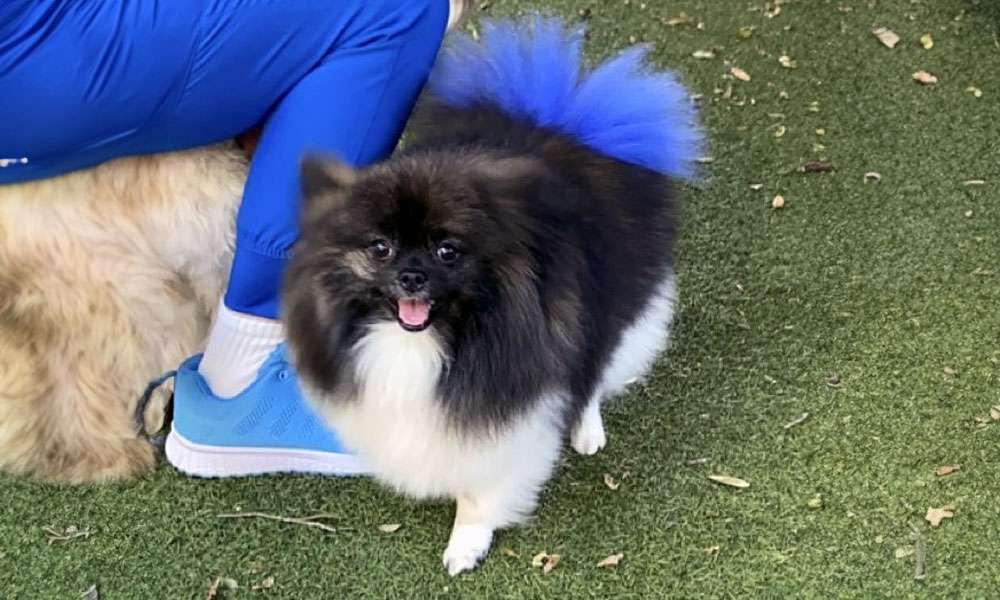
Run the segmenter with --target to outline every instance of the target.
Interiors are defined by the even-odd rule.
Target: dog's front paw
[[[456,525],[452,531],[448,545],[443,556],[443,563],[448,571],[449,575],[454,576],[462,572],[474,569],[482,558],[484,558],[491,544],[492,532],[490,528],[480,525]]]
[[[582,455],[593,455],[606,445],[607,440],[601,416],[598,410],[588,408],[581,416],[580,420],[571,433],[571,444],[574,450]]]

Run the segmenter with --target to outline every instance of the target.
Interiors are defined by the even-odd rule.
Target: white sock
[[[199,367],[199,372],[205,379],[214,394],[222,398],[231,398],[241,393],[255,380],[260,367],[267,358],[284,339],[284,328],[279,321],[233,311],[221,302],[209,334],[205,352]]]

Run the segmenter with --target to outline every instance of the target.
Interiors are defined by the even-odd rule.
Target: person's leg
[[[449,0],[341,0],[337,15],[329,15],[329,4],[323,1],[321,13],[310,15],[303,4],[296,5],[301,12],[293,24],[286,17],[282,52],[251,63],[260,80],[289,78],[287,61],[301,48],[320,48],[323,54],[297,81],[270,113],[255,151],[237,221],[236,251],[229,285],[201,360],[189,361],[179,372],[175,397],[175,426],[167,443],[167,458],[179,469],[191,475],[226,476],[285,471],[349,474],[363,470],[329,433],[322,435],[289,374],[277,302],[286,261],[299,233],[299,161],[306,151],[329,153],[352,165],[363,166],[388,155],[395,146],[441,44],[449,12]],[[255,35],[253,30],[272,26],[264,14],[242,15],[218,28],[221,42]],[[214,47],[214,59],[195,65],[196,82],[225,78],[227,62],[239,60]],[[197,118],[199,105],[213,103],[212,93],[193,93],[179,107],[187,118]],[[224,93],[215,84],[213,93]]]
[[[194,121],[242,89],[218,84],[237,69],[250,70],[257,86],[290,90],[269,114],[255,152],[237,222],[237,246],[228,289],[210,333],[200,371],[216,395],[230,398],[242,392],[256,377],[258,369],[284,336],[277,319],[279,287],[288,252],[298,236],[298,164],[303,151],[329,152],[359,167],[388,155],[394,147],[440,45],[449,13],[448,0],[345,0],[332,7],[328,2],[276,3],[247,13],[227,7],[207,14],[203,27],[207,34],[193,61],[191,88],[176,110],[181,119]],[[280,21],[283,36],[270,52],[254,54],[244,40],[258,38]]]

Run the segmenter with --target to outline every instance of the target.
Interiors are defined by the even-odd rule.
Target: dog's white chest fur
[[[498,482],[517,472],[515,479],[523,479],[523,471],[541,471],[531,478],[534,488],[547,477],[550,465],[560,446],[560,428],[556,423],[557,398],[543,398],[531,412],[502,430],[480,433],[457,432],[449,423],[437,391],[442,372],[447,368],[445,354],[432,328],[421,332],[404,331],[396,322],[374,324],[355,347],[356,379],[360,396],[351,400],[321,403],[323,410],[347,445],[357,450],[379,479],[412,496],[454,498],[496,487]],[[534,500],[525,498],[525,502],[513,502],[504,521],[516,521],[524,511],[530,511]],[[523,490],[526,496],[533,496],[537,489]]]

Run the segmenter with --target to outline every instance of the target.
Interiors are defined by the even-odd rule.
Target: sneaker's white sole
[[[178,470],[188,475],[209,478],[235,477],[282,473],[304,473],[341,476],[355,476],[370,473],[354,455],[294,449],[227,447],[211,446],[195,443],[185,438],[174,429],[167,436],[165,450],[167,459]]]

